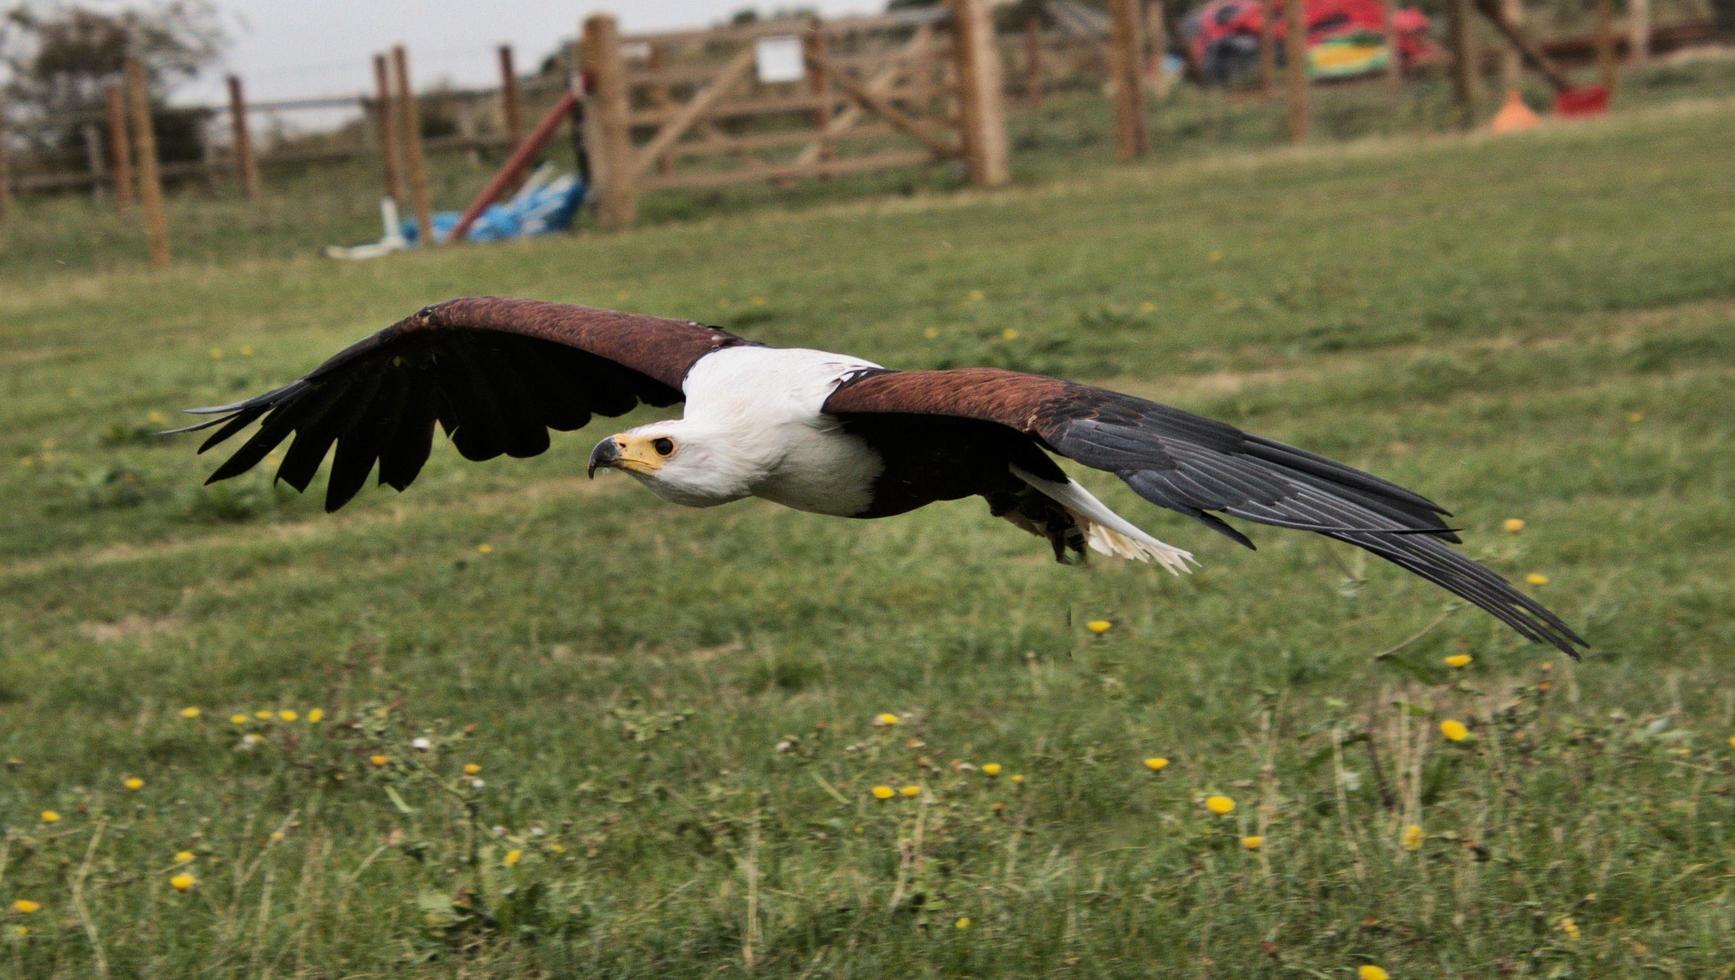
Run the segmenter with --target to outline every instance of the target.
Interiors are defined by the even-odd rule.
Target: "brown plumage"
[[[981,495],[995,515],[1047,539],[1062,562],[1091,549],[1184,570],[1192,556],[1141,531],[1069,479],[1049,453],[1117,475],[1143,499],[1193,518],[1249,548],[1253,542],[1218,515],[1317,533],[1362,548],[1468,600],[1530,639],[1554,645],[1575,658],[1585,641],[1550,610],[1447,544],[1459,540],[1443,508],[1423,496],[1355,468],[1191,413],[1115,391],[1004,370],[889,371],[843,354],[769,348],[695,322],[527,300],[468,297],[429,307],[343,350],[294,383],[241,402],[195,411],[219,417],[181,431],[216,427],[201,453],[258,421],[259,429],[209,477],[213,482],[245,472],[290,439],[276,476],[300,491],[309,485],[328,452],[332,459],[325,504],[332,511],[353,498],[377,464],[380,483],[404,490],[429,456],[436,423],[467,459],[535,455],[549,448],[549,430],[579,429],[594,415],[619,416],[642,404],[689,402],[685,417],[606,438],[591,454],[590,467],[624,468],[665,499],[700,507],[756,495],[814,512],[857,517],[886,517],[939,501]]]

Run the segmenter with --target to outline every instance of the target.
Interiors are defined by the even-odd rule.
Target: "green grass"
[[[1448,139],[1038,174],[1018,188],[737,213],[632,231],[342,264],[242,254],[185,261],[169,272],[51,273],[30,257],[0,279],[0,758],[0,903],[40,901],[37,913],[0,912],[0,970],[21,975],[811,975],[1350,976],[1366,962],[1405,976],[1722,976],[1735,923],[1735,774],[1728,391],[1735,377],[1735,191],[1729,180],[1731,102],[1643,111],[1512,139]],[[582,480],[582,459],[603,428],[561,437],[543,458],[471,465],[443,447],[408,494],[372,489],[335,517],[256,474],[207,490],[190,442],[150,438],[161,412],[259,391],[422,304],[465,292],[535,296],[709,319],[771,342],[824,345],[907,367],[982,363],[1070,375],[1156,397],[1377,470],[1453,506],[1473,553],[1509,575],[1547,574],[1539,593],[1595,644],[1576,666],[1398,571],[1307,535],[1258,528],[1256,554],[1140,503],[1105,474],[1085,478],[1111,503],[1206,563],[1189,579],[1107,561],[1072,570],[970,501],[875,523],[822,519],[752,502],[701,512],[667,507],[622,479]],[[169,885],[184,849],[198,885],[183,895]],[[921,787],[917,799],[873,800],[879,785]],[[1442,740],[1443,719],[1469,723],[1470,741]],[[1225,818],[1201,806],[1212,792],[1238,801]]]

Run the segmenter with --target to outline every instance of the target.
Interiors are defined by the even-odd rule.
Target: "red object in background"
[[[1611,95],[1606,87],[1599,85],[1592,85],[1583,87],[1561,90],[1556,94],[1555,109],[1556,114],[1562,117],[1578,117],[1602,115],[1607,112]]]
[[[1187,42],[1199,64],[1207,66],[1207,75],[1215,81],[1227,81],[1249,65],[1240,63],[1255,55],[1264,15],[1261,0],[1211,0],[1187,19]],[[1384,14],[1380,0],[1304,0],[1309,47],[1346,35],[1361,32],[1384,33]],[[1443,50],[1427,37],[1431,20],[1417,8],[1401,8],[1392,12],[1392,27],[1401,66],[1413,68],[1440,60]],[[1281,15],[1283,0],[1278,0],[1274,33],[1280,52],[1287,27]]]

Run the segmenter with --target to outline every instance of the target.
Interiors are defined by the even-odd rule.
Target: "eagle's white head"
[[[708,507],[751,496],[754,475],[751,454],[738,453],[727,433],[695,423],[693,419],[675,419],[646,424],[602,439],[589,456],[588,473],[593,477],[598,467],[615,468],[630,474],[659,497],[670,502],[693,507]]]

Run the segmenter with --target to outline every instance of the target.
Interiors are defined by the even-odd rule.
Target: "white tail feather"
[[[1061,483],[1041,478],[1012,465],[1014,475],[1067,509],[1080,524],[1089,546],[1097,552],[1119,558],[1141,561],[1155,561],[1173,573],[1190,572],[1190,564],[1197,564],[1191,553],[1160,541],[1116,514],[1081,485],[1071,481]]]

